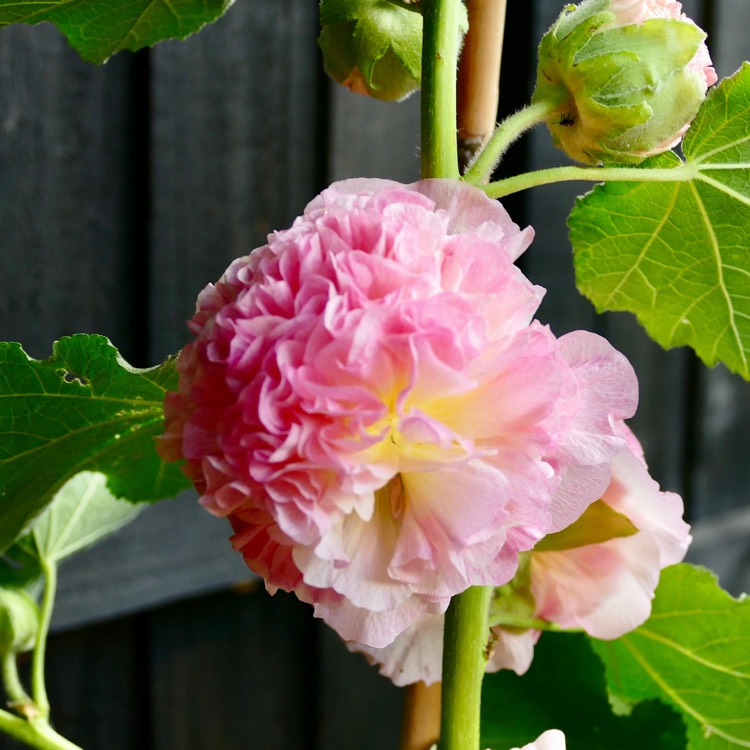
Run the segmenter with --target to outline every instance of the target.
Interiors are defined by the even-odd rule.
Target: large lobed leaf
[[[0,0],[0,27],[15,23],[37,24],[46,21],[52,22],[66,37],[82,58],[90,62],[101,63],[118,51],[127,50],[134,51],[170,38],[183,39],[223,15],[234,0]]]
[[[665,348],[689,344],[708,365],[723,361],[730,369],[750,380],[750,66],[746,62],[741,69],[710,92],[683,142],[684,162],[674,154],[666,154],[643,165],[663,169],[664,180],[653,182],[612,182],[600,186],[578,201],[569,219],[579,289],[601,310],[626,310],[636,314],[651,336]]]
[[[501,750],[523,746],[549,728],[563,730],[570,750],[632,750],[639,747],[648,750],[685,750],[685,728],[678,714],[656,700],[639,705],[628,718],[614,715],[608,701],[603,665],[593,652],[588,638],[582,634],[543,634],[535,650],[534,660],[528,673],[521,678],[508,670],[485,676],[482,699],[482,748]]]
[[[595,650],[605,664],[609,689],[616,704],[626,710],[641,701],[657,698],[681,713],[688,729],[688,750],[732,750],[750,747],[750,599],[736,600],[722,590],[711,572],[686,565],[678,565],[664,570],[656,594],[651,617],[642,627],[613,642],[593,641]],[[657,743],[647,747],[661,747]]]
[[[31,532],[39,557],[50,562],[58,563],[117,531],[136,517],[144,509],[142,504],[136,505],[114,497],[107,488],[107,478],[104,474],[86,471],[76,475],[64,484],[47,507],[34,522]]]
[[[98,471],[107,475],[109,490],[116,496],[136,502],[151,501],[174,495],[189,484],[177,466],[163,463],[155,453],[154,438],[163,431],[163,400],[166,391],[177,384],[173,359],[149,371],[130,368],[105,337],[77,335],[57,341],[50,359],[40,361],[29,358],[18,344],[0,342],[0,550],[6,549],[40,511],[46,507],[65,482],[81,471]]]

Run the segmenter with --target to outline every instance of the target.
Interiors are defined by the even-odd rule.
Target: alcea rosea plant
[[[57,562],[132,516],[110,493],[133,500],[172,494],[180,487],[173,465],[165,467],[143,449],[163,411],[167,422],[157,450],[167,464],[179,461],[210,513],[230,520],[233,545],[270,591],[291,591],[398,685],[443,681],[440,750],[476,750],[480,745],[480,700],[484,671],[534,672],[534,646],[546,631],[576,631],[587,635],[608,670],[600,679],[620,709],[653,697],[677,710],[689,734],[688,750],[718,750],[750,744],[750,725],[735,710],[750,703],[741,625],[750,626],[749,607],[729,599],[701,573],[680,565],[690,540],[681,498],[651,479],[640,444],[627,425],[638,401],[635,373],[623,355],[598,335],[579,330],[559,337],[534,318],[544,293],[514,264],[531,246],[534,230],[517,226],[495,197],[549,182],[573,179],[629,183],[614,197],[605,185],[579,202],[571,222],[577,252],[633,299],[652,298],[651,321],[677,314],[711,358],[724,357],[724,332],[734,333],[728,364],[749,377],[747,286],[720,282],[730,310],[719,309],[722,333],[710,347],[709,316],[696,320],[692,308],[708,294],[694,294],[686,311],[661,306],[659,270],[679,258],[692,271],[696,265],[668,229],[680,222],[644,218],[659,201],[631,199],[644,184],[667,185],[680,209],[678,183],[688,184],[723,274],[750,278],[750,262],[735,250],[743,225],[727,208],[727,196],[746,206],[750,154],[747,137],[750,76],[744,69],[705,98],[716,79],[701,30],[669,0],[588,0],[565,9],[540,44],[536,89],[528,107],[503,121],[461,179],[456,151],[455,68],[467,17],[461,0],[323,0],[321,44],[328,73],[352,90],[389,101],[423,86],[423,180],[407,185],[377,178],[337,181],[312,200],[291,227],[276,232],[201,292],[189,327],[194,337],[177,357],[150,371],[134,371],[100,338],[75,337],[60,343],[50,361],[32,361],[15,345],[0,347],[9,372],[2,395],[20,404],[7,430],[13,442],[2,480],[21,495],[9,501],[0,538],[6,541],[5,588],[0,591],[0,638],[5,686],[14,712],[0,710],[0,729],[42,750],[76,748],[51,728],[43,675],[44,641],[51,611]],[[594,167],[557,167],[485,184],[513,139],[543,122],[567,156]],[[31,416],[55,427],[42,445],[49,465],[55,439],[93,428],[105,451],[74,442],[35,499],[21,493],[38,467],[28,459]],[[565,750],[566,738],[543,719],[517,730],[517,715],[499,717],[509,731],[487,735],[493,750],[530,741],[519,750]],[[612,228],[619,214],[629,217],[624,245],[644,233],[653,238],[618,275],[597,245],[620,239]],[[38,11],[12,20],[53,20],[92,57],[103,59],[113,43],[92,51],[78,17]],[[31,697],[16,673],[16,652],[34,650]],[[148,22],[151,35],[178,35],[180,31],[147,12],[129,23]],[[78,410],[67,420],[56,409],[59,395],[77,398]],[[640,716],[633,720],[646,747],[656,731]],[[697,281],[675,273],[681,300]],[[574,748],[581,725],[561,716]],[[686,134],[684,163],[670,151]],[[79,511],[84,500],[92,505],[84,526]],[[122,467],[136,465],[141,476],[129,479]],[[616,734],[597,739],[620,750]],[[686,594],[686,581],[699,593],[697,605]]]

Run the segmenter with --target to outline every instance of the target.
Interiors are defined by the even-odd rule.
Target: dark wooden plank
[[[58,600],[52,627],[62,629],[151,607],[163,603],[223,588],[253,577],[239,554],[233,551],[228,541],[231,530],[226,520],[213,518],[197,504],[193,492],[148,508],[130,525],[94,548],[80,553],[63,564],[60,573]]]
[[[337,84],[331,83],[330,148],[328,159],[329,181],[353,177],[379,177],[409,183],[419,179],[420,97],[418,93],[400,103],[384,102],[352,93]]]
[[[357,748],[361,750],[394,750],[398,747],[403,709],[404,691],[396,687],[387,679],[378,674],[376,667],[370,666],[362,655],[349,653],[341,639],[331,630],[321,623],[320,628],[320,661],[321,665],[316,691],[319,695],[319,706],[316,750],[339,750],[343,748]]]
[[[77,331],[105,333],[128,355],[135,348],[129,313],[133,256],[130,248],[128,139],[130,110],[128,100],[132,80],[128,57],[99,68],[83,63],[53,26],[4,28],[0,48],[0,114],[3,123],[0,144],[0,225],[3,229],[0,241],[0,327],[3,339],[20,340],[34,357],[49,356],[52,340]]]
[[[205,750],[210,747],[225,750],[301,750],[313,747],[315,711],[318,699],[313,684],[315,664],[315,636],[310,608],[289,595],[279,594],[272,599],[259,586],[254,592],[242,594],[228,593],[164,608],[150,616],[151,635],[153,730],[153,750]]]
[[[235,4],[223,19],[185,42],[164,44],[153,52],[153,162],[152,351],[155,359],[174,351],[188,341],[185,320],[193,314],[196,295],[207,283],[215,281],[232,259],[246,254],[264,242],[268,231],[287,227],[318,190],[324,149],[318,125],[324,114],[325,99],[319,96],[322,84],[316,41],[317,21],[315,4],[286,0],[261,0]]]
[[[314,6],[286,0],[234,6],[224,19],[184,43],[165,44],[152,51],[151,197],[151,290],[152,362],[179,348],[188,338],[184,321],[193,312],[195,296],[205,284],[216,279],[231,260],[263,242],[267,232],[287,225],[317,191],[323,156],[316,123],[326,102],[318,97],[320,84]],[[55,627],[60,628],[112,616],[226,586],[249,577],[249,571],[227,543],[227,524],[213,519],[196,505],[190,492],[178,502],[169,501],[152,509],[107,543],[72,560],[63,568]]]
[[[48,644],[47,681],[54,725],[58,731],[75,743],[88,750],[103,748],[110,750],[148,750],[146,743],[147,695],[144,691],[144,645],[141,641],[137,620],[130,618],[116,622],[53,636]]]

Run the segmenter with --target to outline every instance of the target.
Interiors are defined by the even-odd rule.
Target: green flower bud
[[[420,87],[423,21],[418,0],[322,0],[320,10],[322,30],[318,42],[323,53],[326,72],[335,80],[354,92],[387,101],[401,101]],[[465,6],[461,5],[464,15],[459,32],[462,37],[468,27]]]
[[[5,655],[9,653],[22,653],[33,648],[39,621],[39,613],[36,605],[30,597],[22,591],[0,587],[0,654]]]
[[[585,0],[580,5],[567,7],[540,44],[537,83],[533,101],[549,104],[547,122],[556,145],[574,159],[588,164],[609,163],[636,164],[648,156],[671,149],[681,138],[705,97],[707,87],[717,80],[704,44],[705,33],[680,13],[681,5],[671,0]]]
[[[421,75],[422,18],[418,4],[391,0],[323,0],[320,9],[322,29],[318,42],[323,53],[326,72],[334,79],[354,92],[389,101],[397,101],[405,98],[419,88]]]

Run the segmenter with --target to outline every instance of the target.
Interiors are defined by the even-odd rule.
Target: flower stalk
[[[457,32],[462,15],[462,0],[425,0],[423,4],[423,24],[421,138],[421,166],[423,178],[440,177],[459,178],[456,136],[456,75],[459,46],[459,36]]]
[[[470,183],[479,185],[486,182],[512,143],[528,130],[546,121],[548,115],[552,108],[551,104],[547,102],[540,102],[527,106],[505,119],[497,128],[486,146],[471,165],[464,175],[464,179]]]
[[[474,586],[452,599],[446,614],[443,650],[443,678],[440,750],[478,750],[480,741],[480,715],[482,682],[486,666],[485,651],[488,639],[488,614],[492,591],[492,587]]]
[[[42,555],[41,562],[44,578],[44,591],[40,611],[40,620],[33,655],[31,682],[33,699],[42,717],[47,719],[50,711],[50,707],[46,689],[44,669],[45,669],[45,661],[46,643],[54,605],[57,585],[57,567],[55,562],[45,559]]]
[[[490,198],[501,198],[533,187],[569,181],[604,182],[687,182],[700,178],[700,171],[688,162],[673,168],[605,167],[590,167],[568,166],[556,167],[520,174],[485,185],[478,185]]]

